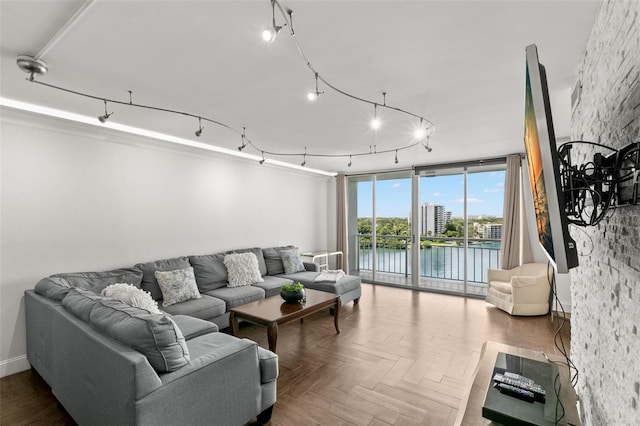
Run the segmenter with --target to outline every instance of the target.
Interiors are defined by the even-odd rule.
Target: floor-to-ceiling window
[[[364,175],[348,177],[350,252],[357,253],[356,271],[366,280],[378,283],[481,296],[486,294],[487,269],[499,267],[505,171],[503,158],[443,166],[424,167],[409,171]]]
[[[348,179],[348,191],[356,194],[349,194],[350,206],[355,205],[356,209],[349,209],[349,228],[355,230],[355,238],[349,238],[354,243],[350,250],[357,252],[359,272],[367,279],[373,281],[388,281],[393,278],[400,279],[405,283],[410,279],[411,265],[410,245],[411,233],[411,173],[407,171],[396,173],[389,173],[352,177]]]

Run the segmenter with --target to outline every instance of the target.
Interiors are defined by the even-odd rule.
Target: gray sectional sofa
[[[50,386],[57,399],[78,424],[140,425],[173,424],[243,425],[256,418],[259,424],[268,421],[275,403],[278,368],[278,356],[247,339],[240,339],[217,331],[229,325],[229,311],[232,307],[277,295],[283,284],[299,280],[307,287],[340,295],[342,303],[359,302],[361,278],[347,275],[336,282],[314,282],[319,273],[315,264],[303,263],[306,270],[286,275],[280,253],[293,246],[254,248],[201,256],[187,256],[137,264],[133,267],[102,272],[56,274],[38,281],[34,290],[25,291],[25,304],[27,331],[27,357],[32,366]],[[154,272],[192,268],[200,297],[162,307],[162,293]],[[227,253],[255,253],[263,282],[238,287],[228,287],[224,258]],[[158,314],[100,295],[104,288],[115,283],[129,283],[150,293],[162,311]]]

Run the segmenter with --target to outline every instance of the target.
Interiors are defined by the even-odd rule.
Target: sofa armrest
[[[303,262],[304,268],[305,266],[306,271],[311,272],[319,272],[319,265],[315,263],[311,262]]]
[[[488,269],[488,282],[495,281],[509,282],[511,278],[511,272],[510,270],[498,269]]]
[[[260,347],[258,347],[258,354],[260,367],[261,379],[262,384],[274,381],[276,380],[279,374],[278,363],[278,357],[275,353]]]
[[[247,339],[239,339],[220,333],[212,333],[191,339],[188,343],[192,358],[189,364],[175,371],[161,375],[162,386],[153,393],[138,401],[136,425],[172,424],[212,424],[245,424],[260,412],[261,390],[257,344]]]
[[[538,285],[544,285],[544,277],[526,276],[513,276],[511,279],[511,286],[514,288],[519,288]]]

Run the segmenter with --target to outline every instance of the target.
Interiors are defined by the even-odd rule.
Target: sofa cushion
[[[71,288],[80,288],[92,291],[98,295],[103,289],[109,285],[117,283],[126,283],[131,284],[137,287],[141,286],[142,275],[141,271],[135,268],[123,268],[114,270],[101,272],[84,272],[55,274],[41,280],[36,284],[35,289],[36,293],[49,298],[53,300],[60,301],[64,298]]]
[[[289,284],[293,282],[291,279],[280,277],[265,275],[263,278],[264,282],[252,284],[253,286],[261,288],[265,291],[265,297],[270,297],[274,296],[279,295],[282,285]]]
[[[131,347],[146,356],[153,368],[160,372],[168,372],[176,370],[189,363],[189,352],[183,334],[173,320],[167,314],[151,314],[145,310],[128,305],[117,300],[106,298],[94,298],[95,294],[90,294],[86,291],[74,289],[62,301],[63,306],[70,312],[81,319],[84,314],[88,304],[92,304],[89,314],[89,323],[92,327],[122,343]]]
[[[226,304],[226,311],[228,311],[232,308],[238,306],[255,301],[265,299],[265,291],[259,287],[251,286],[243,286],[241,287],[225,287],[210,291],[205,294],[224,300]]]
[[[153,314],[157,314],[161,313],[156,302],[149,293],[139,288],[129,284],[121,283],[117,283],[108,286],[102,290],[101,295],[107,297],[115,299],[132,306],[147,310],[148,311]]]
[[[247,253],[249,252],[255,254],[258,261],[258,264],[261,275],[267,274],[267,268],[263,252],[261,248],[248,248],[246,249],[232,250],[227,252],[226,254],[237,253]]]
[[[224,264],[227,269],[229,282],[228,287],[235,287],[251,285],[252,283],[263,282],[262,276],[259,269],[258,261],[254,253],[247,252],[245,253],[232,253],[225,255]]]
[[[174,315],[171,317],[181,331],[186,341],[205,334],[218,332],[219,330],[217,325],[211,322],[193,317],[188,315]]]
[[[306,270],[301,257],[300,256],[297,249],[291,249],[287,250],[282,250],[281,255],[283,263],[285,274],[292,274],[298,272],[302,272]]]
[[[228,278],[227,270],[224,264],[224,253],[215,254],[198,256],[189,256],[189,261],[194,270],[195,279],[199,290],[202,293],[218,288],[226,286]]]
[[[284,273],[284,266],[282,260],[281,251],[284,250],[296,249],[296,246],[288,245],[290,246],[285,246],[266,248],[262,249],[266,265],[268,275],[276,275]]]
[[[188,300],[183,302],[165,307],[161,307],[161,310],[172,315],[186,315],[205,320],[212,319],[226,313],[226,302],[217,298],[205,295],[201,295],[201,298]]]
[[[97,301],[108,298],[107,297],[97,294],[89,290],[81,289],[72,289],[62,301],[62,305],[70,312],[85,322],[90,324],[90,314]]]
[[[143,272],[141,284],[142,289],[151,293],[152,297],[156,300],[162,299],[162,293],[155,276],[155,271],[167,271],[187,268],[191,266],[187,257],[177,257],[175,258],[159,260],[153,262],[141,263],[134,266]]]
[[[197,299],[201,297],[195,280],[193,268],[190,266],[186,268],[169,271],[156,271],[154,274],[160,287],[163,297],[162,305],[166,307],[177,303],[192,299]]]

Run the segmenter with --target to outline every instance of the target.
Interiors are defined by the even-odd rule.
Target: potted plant
[[[302,301],[305,297],[304,286],[301,282],[296,282],[289,284],[284,284],[281,288],[280,296],[288,303],[298,303]]]

